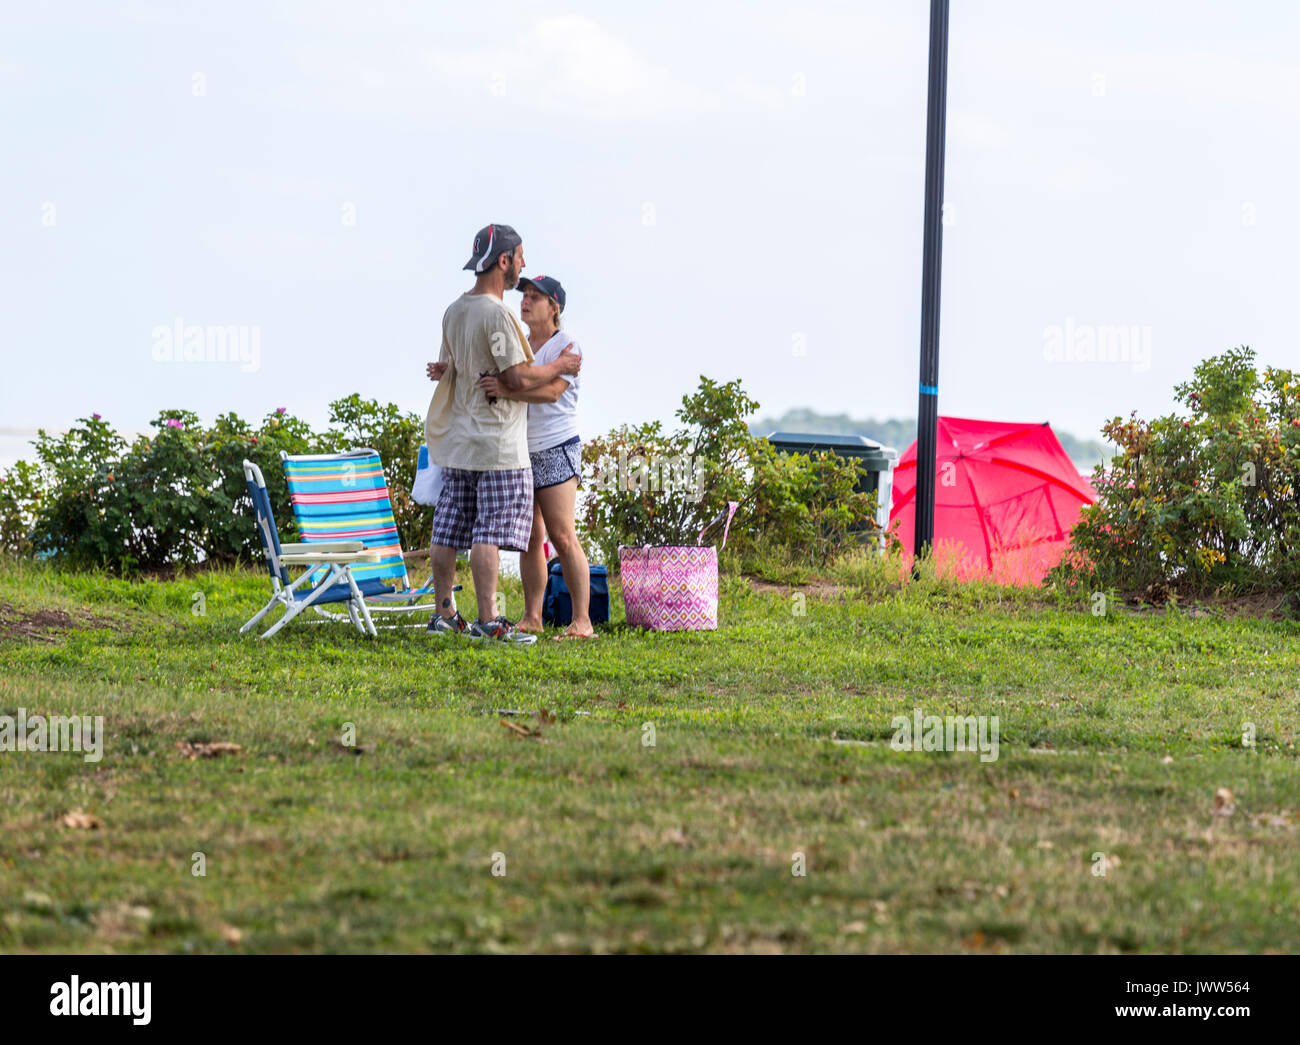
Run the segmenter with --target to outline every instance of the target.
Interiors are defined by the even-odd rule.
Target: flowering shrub
[[[1257,372],[1253,351],[1242,346],[1199,364],[1191,381],[1176,387],[1177,400],[1190,411],[1187,417],[1172,414],[1149,421],[1114,418],[1102,430],[1121,452],[1109,463],[1094,470],[1097,504],[1084,509],[1072,535],[1072,552],[1053,575],[1069,587],[1140,589],[1162,584],[1191,593],[1228,588],[1240,591],[1284,588],[1300,585],[1300,377],[1291,371],[1270,368]]]
[[[371,446],[383,454],[401,538],[408,549],[427,541],[432,510],[410,503],[409,490],[422,433],[422,419],[355,396],[330,404],[332,428],[321,434],[280,407],[255,427],[229,412],[205,428],[190,411],[165,410],[152,421],[153,432],[128,443],[98,414],[78,420],[65,434],[39,433],[33,444],[35,461],[21,461],[0,477],[0,550],[13,554],[52,557],[72,566],[100,566],[126,573],[199,562],[226,563],[259,559],[261,554],[242,468],[245,457],[260,465],[283,540],[294,540],[295,528],[279,454],[331,452],[356,446]]]

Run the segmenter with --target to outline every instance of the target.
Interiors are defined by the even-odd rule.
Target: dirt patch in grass
[[[846,586],[823,580],[814,580],[801,584],[774,583],[755,576],[745,576],[754,593],[775,593],[784,595],[798,591],[815,598],[827,600],[840,597],[848,590]]]
[[[1272,592],[1233,596],[1169,597],[1154,599],[1143,593],[1133,592],[1126,598],[1134,612],[1145,613],[1164,612],[1166,607],[1191,617],[1258,618],[1278,620],[1300,617],[1300,593]]]
[[[110,621],[87,614],[79,619],[62,610],[39,610],[33,613],[24,613],[8,603],[0,603],[0,639],[32,639],[52,643],[58,641],[58,633],[76,628],[110,628],[114,626]]]

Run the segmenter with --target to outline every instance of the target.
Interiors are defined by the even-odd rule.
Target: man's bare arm
[[[494,375],[489,374],[479,378],[478,385],[486,391],[489,396],[502,396],[513,398],[524,392],[531,390],[534,386],[529,373],[534,367],[527,363],[521,363],[510,367]]]
[[[530,391],[548,384],[558,377],[565,375],[577,375],[581,367],[582,357],[570,343],[555,361],[547,364],[520,365],[524,372],[520,376],[521,383],[518,390],[523,391]]]
[[[482,377],[477,383],[479,388],[488,396],[515,400],[530,403],[555,403],[569,386],[568,381],[562,376],[554,378],[545,385],[528,388],[517,387],[511,388],[507,382],[507,375],[518,368],[526,371],[530,369],[526,364],[513,367],[499,375]]]

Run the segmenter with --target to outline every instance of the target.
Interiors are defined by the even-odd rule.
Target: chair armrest
[[[381,555],[377,550],[337,554],[325,553],[302,553],[284,554],[280,555],[280,561],[286,565],[317,565],[367,563],[380,563]]]
[[[281,553],[291,554],[356,552],[365,551],[364,541],[341,541],[333,542],[281,543]]]

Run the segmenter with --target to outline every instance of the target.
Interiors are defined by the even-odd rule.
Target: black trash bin
[[[767,438],[779,452],[807,454],[828,450],[838,456],[858,460],[866,469],[866,474],[859,477],[856,491],[877,494],[877,511],[875,529],[883,533],[888,526],[892,494],[892,472],[900,457],[896,449],[884,446],[861,435],[846,435],[786,432],[775,432]],[[883,538],[879,543],[883,551]]]

